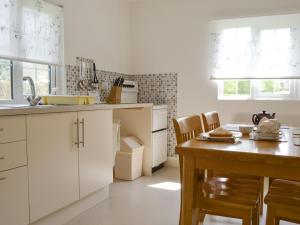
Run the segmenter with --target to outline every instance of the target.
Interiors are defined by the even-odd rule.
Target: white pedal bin
[[[142,145],[140,140],[135,137],[131,136],[129,137],[122,137],[121,140],[121,150],[117,152],[115,160],[115,178],[123,180],[126,180],[131,181],[141,177],[142,173],[143,157],[144,146]]]

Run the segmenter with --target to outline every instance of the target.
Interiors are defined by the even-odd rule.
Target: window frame
[[[290,80],[290,94],[263,94],[259,93],[259,83],[260,79],[258,80],[250,80],[250,96],[244,96],[240,95],[232,96],[224,96],[224,81],[227,81],[225,80],[219,80],[218,83],[218,100],[300,100],[300,82],[297,80]],[[240,79],[235,79],[238,80],[242,80]],[[276,80],[274,79],[269,79],[272,80]]]

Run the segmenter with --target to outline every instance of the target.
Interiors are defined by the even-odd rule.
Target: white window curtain
[[[64,52],[63,49],[63,8],[43,0],[0,0],[0,57],[16,60],[54,65],[63,65]]]
[[[282,15],[258,17],[220,20],[211,22],[210,43],[211,79],[218,79],[222,80],[229,79],[300,79],[300,14],[293,14],[289,15]]]

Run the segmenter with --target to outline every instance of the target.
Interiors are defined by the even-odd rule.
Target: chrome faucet
[[[24,78],[23,76],[23,81],[28,81],[30,85],[31,92],[31,96],[29,96],[28,95],[27,100],[30,104],[30,106],[36,106],[39,102],[41,99],[41,97],[40,96],[36,96],[35,90],[35,86],[33,81],[31,77],[27,76],[25,76]]]

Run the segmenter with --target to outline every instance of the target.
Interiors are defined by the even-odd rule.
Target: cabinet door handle
[[[1,176],[0,181],[2,181],[6,180],[6,177],[2,177]]]
[[[4,132],[4,128],[0,128],[0,132]]]
[[[77,119],[76,122],[73,123],[76,125],[76,139],[75,146],[76,144],[78,149],[79,147],[79,119]]]
[[[0,160],[4,160],[6,158],[4,157],[0,157]]]
[[[79,143],[82,144],[82,147],[85,147],[85,122],[84,117],[80,123],[82,125],[81,129],[82,127],[82,141]]]

